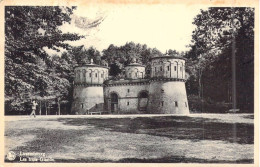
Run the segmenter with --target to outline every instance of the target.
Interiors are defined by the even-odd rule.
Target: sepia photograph
[[[89,3],[85,5],[34,5],[4,5],[4,92],[4,153],[1,158],[8,165],[30,163],[40,164],[63,163],[132,163],[151,164],[155,163],[184,164],[235,164],[253,165],[257,162],[255,145],[256,137],[255,130],[259,125],[254,123],[256,118],[255,87],[256,45],[255,41],[257,12],[255,6],[232,6],[188,5],[181,3]]]

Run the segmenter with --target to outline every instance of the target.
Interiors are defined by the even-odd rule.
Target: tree
[[[157,56],[161,56],[162,54],[158,49],[154,48],[152,49],[147,47],[147,45],[137,44],[133,42],[129,42],[122,46],[118,47],[111,44],[108,48],[103,50],[103,55],[101,59],[106,60],[110,66],[110,72],[109,70],[110,75],[115,76],[113,77],[119,76],[117,75],[123,76],[123,68],[127,65],[131,63],[133,59],[136,59],[138,63],[146,65],[149,67],[149,62],[150,58]],[[147,76],[149,73],[149,69],[147,69]]]
[[[231,88],[233,88],[233,104],[237,103],[239,108],[246,110],[253,111],[253,93],[254,69],[253,71],[254,63],[254,8],[210,8],[206,11],[201,10],[201,13],[195,17],[193,24],[195,24],[196,28],[192,36],[192,41],[191,50],[186,56],[190,61],[195,62],[194,65],[197,72],[196,78],[204,83],[204,89],[211,93],[206,95],[216,101],[227,101],[227,94],[230,94]],[[218,90],[223,90],[212,94],[215,85],[219,86]],[[199,83],[199,94],[203,91]],[[222,96],[217,94],[222,91]]]
[[[59,7],[55,6],[51,7],[15,6],[9,6],[5,8],[5,86],[5,97],[7,102],[9,99],[10,110],[17,111],[24,111],[26,106],[24,105],[30,98],[34,98],[54,95],[56,90],[64,91],[63,86],[68,85],[68,82],[63,79],[56,76],[55,72],[50,67],[50,60],[54,60],[46,52],[43,48],[50,48],[59,51],[59,48],[69,49],[71,47],[63,41],[73,41],[82,38],[78,34],[64,33],[63,34],[59,28],[63,23],[71,21],[70,15],[71,16],[75,7],[70,8],[66,7]]]

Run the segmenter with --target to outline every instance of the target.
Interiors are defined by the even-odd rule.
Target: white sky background
[[[178,4],[167,4],[145,5],[103,5],[91,4],[87,6],[78,6],[74,13],[77,16],[85,17],[90,20],[94,20],[98,17],[105,17],[104,21],[97,27],[89,29],[82,29],[75,26],[74,19],[72,20],[72,24],[67,24],[62,26],[61,29],[64,32],[78,33],[81,35],[86,35],[86,38],[73,42],[69,42],[71,45],[76,46],[85,45],[86,48],[93,46],[95,48],[100,51],[107,48],[111,43],[117,46],[121,46],[128,42],[134,41],[132,42],[143,44],[147,44],[147,46],[152,48],[155,47],[163,53],[167,50],[172,49],[179,51],[186,51],[190,49],[187,47],[191,42],[192,31],[196,28],[192,23],[194,18],[200,11],[200,9],[206,9],[206,7],[202,8],[202,6],[190,6]],[[55,52],[49,51],[50,54]]]

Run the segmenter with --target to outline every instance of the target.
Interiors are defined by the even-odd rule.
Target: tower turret
[[[103,90],[103,83],[108,77],[108,67],[102,66],[95,64],[94,65],[92,60],[90,64],[84,64],[80,66],[75,67],[74,71],[75,75],[74,80],[73,101],[72,108],[72,112],[76,114],[87,114],[88,111],[99,110],[103,110],[104,101]]]
[[[162,56],[160,57],[155,57],[151,59],[151,76],[149,92],[149,100],[148,111],[155,113],[178,114],[188,114],[189,110],[185,85],[185,59],[180,57],[172,56]]]
[[[125,69],[126,78],[129,79],[141,79],[145,77],[145,66],[135,62],[133,63],[132,63],[126,66]]]

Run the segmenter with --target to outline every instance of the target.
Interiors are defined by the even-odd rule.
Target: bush
[[[210,99],[200,99],[198,96],[194,95],[189,95],[188,98],[189,106],[191,113],[225,113],[230,109],[232,108],[232,104],[223,102],[215,102]]]

